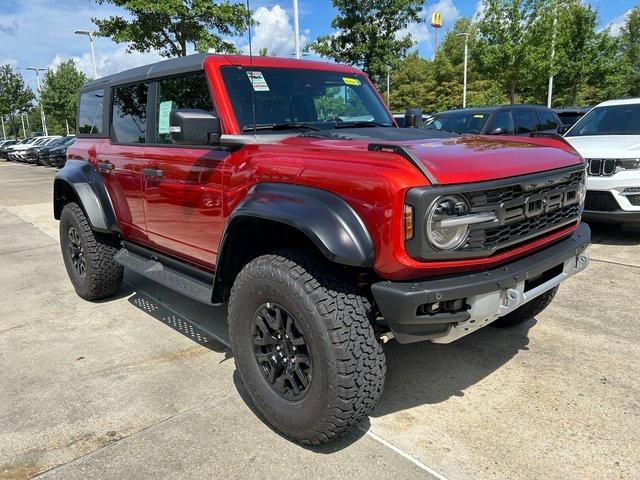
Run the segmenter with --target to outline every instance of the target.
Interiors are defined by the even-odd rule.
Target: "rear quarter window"
[[[549,130],[556,129],[561,125],[553,112],[548,110],[538,110],[537,113],[540,123],[540,130]]]
[[[78,133],[88,135],[98,135],[103,134],[104,130],[103,119],[104,88],[91,91],[80,94],[78,113]]]

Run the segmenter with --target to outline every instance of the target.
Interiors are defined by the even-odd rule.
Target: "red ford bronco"
[[[398,128],[373,85],[360,70],[341,65],[263,57],[221,56],[203,54],[165,61],[89,82],[80,92],[77,142],[69,148],[67,165],[55,176],[54,215],[60,222],[60,241],[66,269],[78,295],[89,301],[111,296],[121,287],[124,267],[207,304],[228,303],[228,333],[238,371],[257,408],[276,429],[297,442],[319,444],[340,436],[371,412],[382,393],[385,373],[384,341],[448,343],[489,324],[507,326],[532,318],[550,303],[560,282],[588,266],[584,250],[591,236],[587,225],[579,223],[585,192],[585,166],[581,157],[563,140],[542,135],[533,138],[465,136],[416,128]]]

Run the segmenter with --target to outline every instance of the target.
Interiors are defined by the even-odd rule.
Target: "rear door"
[[[512,110],[512,114],[515,132],[515,135],[524,136],[534,132],[538,131],[538,119],[533,110],[525,109],[516,109],[518,108]]]
[[[116,214],[125,238],[136,241],[146,241],[146,230],[143,197],[143,167],[147,118],[148,88],[147,81],[112,87],[111,91],[110,132],[110,141],[105,144],[98,154],[98,167],[107,183]]]
[[[536,111],[538,117],[540,126],[540,131],[551,133],[557,133],[557,129],[562,125],[557,115],[553,111],[544,109],[540,109]]]
[[[169,116],[171,111],[177,109],[197,109],[216,113],[204,72],[198,71],[157,80],[151,86],[151,99],[154,108],[150,123],[144,170],[144,197],[148,238],[154,248],[205,267],[214,267],[217,253],[216,249],[223,231],[223,195],[222,184],[224,160],[230,152],[201,145],[186,146],[172,144],[169,134]]]

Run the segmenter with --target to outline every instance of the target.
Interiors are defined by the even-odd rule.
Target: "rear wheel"
[[[491,325],[497,327],[508,327],[516,325],[535,317],[543,311],[551,303],[557,292],[558,288],[557,286],[552,289],[544,293],[523,305],[512,312],[492,322]]]
[[[59,229],[62,253],[66,269],[70,279],[78,295],[87,300],[96,300],[111,296],[122,286],[123,268],[112,259],[119,248],[113,238],[92,231],[87,219],[80,207],[74,203],[67,203],[61,213]]]
[[[237,369],[256,406],[270,424],[292,440],[306,444],[325,443],[345,433],[372,411],[382,392],[385,372],[384,352],[374,333],[371,322],[372,308],[370,302],[360,293],[356,283],[338,274],[323,258],[302,251],[286,251],[279,254],[261,256],[246,265],[235,281],[229,302],[229,332]]]

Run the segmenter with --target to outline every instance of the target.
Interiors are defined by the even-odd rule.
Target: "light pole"
[[[23,131],[23,137],[25,138],[27,137],[25,127],[24,119],[24,115],[22,112],[21,117],[21,119]]]
[[[0,121],[2,125],[3,139],[4,140],[6,140],[6,133],[4,123],[4,119],[3,115],[0,115]]]
[[[301,59],[302,57],[300,44],[299,25],[299,19],[298,0],[293,0],[293,7],[294,27],[294,31],[295,39],[294,37],[295,53],[296,59]]]
[[[550,74],[549,79],[548,92],[547,107],[550,108],[552,104],[553,86],[554,77],[552,73],[553,66],[554,62],[556,37],[557,23],[558,7],[557,0],[554,3],[554,12],[552,38],[551,49]]]
[[[46,68],[36,67],[28,67],[24,70],[30,70],[35,72],[36,76],[40,107],[42,130],[45,136],[47,136],[48,132],[46,123],[46,119],[43,107],[42,105],[41,88],[39,76],[39,71],[46,71]]]
[[[390,77],[391,67],[387,66],[387,105],[389,108],[390,104]]]
[[[463,108],[466,108],[467,90],[467,76],[468,54],[468,43],[469,33],[461,33],[456,36],[465,36],[464,47],[464,71],[463,78],[464,76],[463,83]]]
[[[94,75],[94,79],[98,78],[97,71],[95,54],[95,50],[94,46],[93,37],[94,32],[85,30],[77,30],[73,33],[81,35],[87,35],[89,38],[92,60]]]

